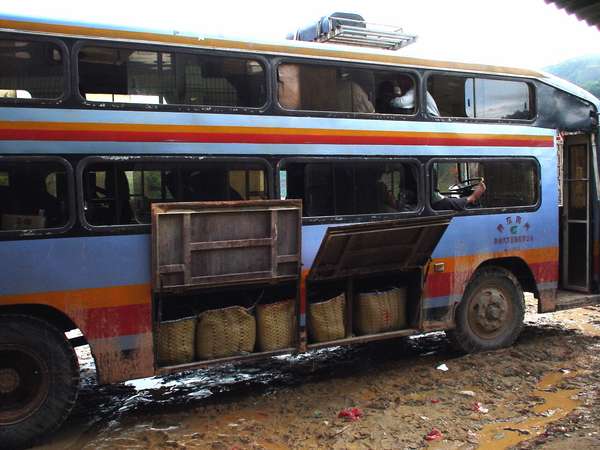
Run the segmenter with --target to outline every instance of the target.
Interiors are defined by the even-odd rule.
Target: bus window
[[[20,38],[19,40],[7,39],[0,39],[0,65],[3,69],[0,73],[0,98],[27,99],[57,99],[63,96],[65,83],[65,73],[62,50],[56,45],[49,42],[30,41]]]
[[[303,214],[307,217],[368,214],[395,213],[417,210],[418,192],[417,169],[412,164],[396,162],[392,163],[352,162],[288,162],[280,173],[280,184],[285,183],[280,189],[281,198],[303,199]]]
[[[284,109],[297,110],[339,112],[375,113],[396,114],[414,114],[416,107],[414,99],[415,85],[414,79],[410,75],[399,72],[376,70],[358,69],[340,66],[331,66],[285,63],[278,66],[278,97],[279,103]],[[412,90],[413,99],[412,103],[394,107],[391,103],[393,99]]]
[[[28,162],[0,162],[0,229],[6,231],[60,228],[66,225],[69,219],[69,213],[67,175],[65,167],[61,164],[56,162]]]
[[[467,77],[451,75],[433,75],[428,78],[427,89],[437,104],[442,117],[462,117],[492,119],[518,119],[527,120],[533,118],[534,114],[532,106],[533,90],[528,83],[520,81],[488,79]]]
[[[523,82],[519,82],[506,80],[480,79],[478,77],[475,81],[475,117],[495,119],[495,118],[508,119],[530,119],[533,117],[530,105],[530,99],[531,95],[529,85]]]
[[[536,205],[539,199],[538,165],[531,159],[512,159],[510,160],[493,160],[437,162],[432,165],[431,178],[433,182],[432,197],[432,205],[434,209],[444,209],[435,204],[440,205],[439,200],[443,198],[464,198],[472,191],[473,187],[483,179],[487,188],[486,192],[475,205],[466,206],[466,208],[490,208],[523,207]]]
[[[150,224],[150,206],[152,202],[240,200],[268,198],[265,170],[255,164],[194,163],[190,162],[180,165],[171,163],[161,164],[151,162],[135,163],[102,163],[91,163],[84,171],[83,183],[85,216],[88,223],[95,226],[109,225]]]
[[[266,101],[266,85],[263,67],[258,61],[240,58],[133,50],[124,48],[84,47],[79,53],[79,87],[81,95],[87,100],[97,102],[108,102],[242,107],[261,107]]]

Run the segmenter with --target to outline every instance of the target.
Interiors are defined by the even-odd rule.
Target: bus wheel
[[[456,328],[448,333],[455,346],[462,351],[471,352],[490,350],[508,346],[514,343],[522,329],[525,309],[523,291],[518,281],[511,272],[503,268],[495,267],[479,270],[469,284],[457,309],[455,318]]]
[[[43,320],[24,315],[0,315],[0,448],[19,448],[30,444],[36,439],[57,429],[68,415],[76,401],[79,381],[79,367],[75,353],[63,333]]]

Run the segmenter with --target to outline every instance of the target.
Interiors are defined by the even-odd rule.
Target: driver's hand
[[[472,204],[476,203],[481,197],[485,192],[487,188],[485,184],[482,180],[473,190],[472,194],[467,197],[467,201]]]

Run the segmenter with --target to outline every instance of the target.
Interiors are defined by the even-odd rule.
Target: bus
[[[598,99],[573,84],[535,70],[410,58],[351,39],[352,46],[297,39],[279,42],[239,41],[175,33],[16,17],[0,17],[0,364],[0,446],[25,446],[60,427],[76,402],[80,377],[75,347],[89,345],[100,385],[325,347],[442,331],[465,353],[512,345],[523,326],[524,292],[533,292],[540,314],[599,303],[600,266],[598,140]]]

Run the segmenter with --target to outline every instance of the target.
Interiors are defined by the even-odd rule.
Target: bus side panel
[[[558,239],[557,177],[556,152],[551,148],[541,149],[532,149],[531,154],[535,155],[540,165],[541,191],[541,203],[537,211],[525,212],[514,212],[460,216],[454,218],[432,255],[432,262],[429,266],[423,297],[424,329],[438,329],[452,326],[454,308],[460,301],[467,286],[475,271],[481,264],[497,259],[516,258],[521,260],[529,267],[537,286],[540,304],[544,307],[553,309],[559,274],[558,260],[559,256]]]
[[[148,235],[132,235],[128,236],[111,236],[9,241],[0,243],[0,261],[6,261],[0,274],[0,305],[46,305],[61,311],[75,323],[89,343],[96,362],[100,384],[154,375],[154,367],[150,278],[150,244]]]

